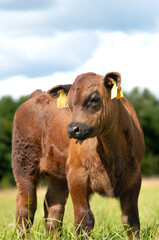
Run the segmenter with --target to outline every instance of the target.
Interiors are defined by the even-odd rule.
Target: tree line
[[[134,88],[131,92],[125,94],[125,95],[134,107],[138,115],[144,132],[146,149],[145,152],[145,156],[141,166],[141,171],[144,176],[155,176],[159,175],[159,146],[158,148],[159,140],[159,101],[147,88],[142,91],[138,88]],[[19,105],[28,99],[24,96],[17,100],[15,100],[9,96],[7,96],[0,99],[0,187],[6,187],[11,185],[15,185],[15,183],[12,172],[11,163],[11,152],[12,130],[13,120],[14,114]]]

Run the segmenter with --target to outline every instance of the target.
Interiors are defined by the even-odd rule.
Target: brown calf
[[[19,191],[17,199],[17,219],[19,219],[19,227],[23,222],[27,228],[28,222],[28,214],[31,222],[33,222],[36,206],[36,188],[40,175],[44,172],[49,175],[49,183],[44,203],[45,215],[48,229],[53,231],[61,224],[56,219],[62,222],[65,204],[68,196],[68,188],[72,198],[74,210],[75,224],[77,228],[77,233],[83,230],[89,232],[94,227],[94,218],[89,205],[89,197],[94,192],[107,196],[119,198],[122,212],[122,221],[126,229],[129,224],[138,238],[140,226],[138,212],[138,198],[141,182],[140,164],[144,154],[144,137],[136,114],[132,106],[125,97],[118,99],[111,99],[111,93],[114,83],[119,91],[121,79],[119,73],[111,72],[104,77],[91,73],[83,74],[77,77],[72,86],[68,85],[54,87],[46,93],[33,94],[33,97],[21,106],[17,111],[15,115],[13,131],[13,151],[12,155],[13,165],[13,170]],[[56,99],[59,95],[61,88],[67,93],[69,90],[68,97],[69,107],[60,109],[56,107]],[[129,230],[128,234],[131,238],[131,233]],[[72,139],[69,141],[68,135]]]

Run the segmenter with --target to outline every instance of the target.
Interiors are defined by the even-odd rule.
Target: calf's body
[[[56,106],[56,100],[50,97],[46,93],[42,93],[30,99],[19,107],[15,114],[13,128],[12,151],[12,163],[13,171],[19,192],[17,198],[17,209],[16,218],[19,222],[19,226],[21,227],[23,221],[27,229],[28,226],[28,216],[32,224],[33,222],[34,216],[36,209],[36,189],[41,174],[46,173],[48,176],[48,191],[47,191],[44,203],[45,214],[45,218],[53,218],[62,221],[64,209],[68,194],[68,190],[66,178],[65,166],[68,153],[69,139],[67,133],[67,125],[69,124],[71,114],[69,108],[59,109]],[[50,230],[57,228],[57,222],[53,221],[47,220],[47,225]]]
[[[69,189],[73,203],[75,220],[75,224],[77,226],[77,233],[83,230],[88,232],[94,227],[94,218],[89,205],[89,196],[94,192],[107,196],[119,198],[122,212],[122,221],[126,229],[129,224],[138,237],[140,226],[138,212],[138,198],[141,182],[140,164],[144,154],[144,137],[136,114],[132,106],[125,97],[118,99],[111,99],[111,92],[115,81],[118,90],[120,90],[120,74],[112,72],[103,77],[92,73],[83,74],[77,77],[71,88],[62,86],[61,88],[66,92],[70,89],[68,96],[69,107],[60,109],[56,108],[56,98],[58,95],[59,87],[52,89],[46,93],[42,93],[33,97],[21,106],[17,111],[15,115],[13,131],[13,170],[19,191],[17,199],[17,219],[20,219],[19,223],[25,221],[27,228],[28,210],[28,198],[29,200],[29,216],[32,223],[36,207],[36,188],[39,177],[42,172],[49,174],[49,183],[44,205],[46,218],[54,218],[47,220],[47,226],[52,231],[60,224],[53,219],[62,220]],[[131,231],[127,233],[131,238]],[[68,134],[71,139],[69,141]]]

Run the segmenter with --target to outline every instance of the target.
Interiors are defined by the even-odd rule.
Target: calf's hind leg
[[[13,131],[12,157],[12,164],[14,176],[17,184],[18,189],[17,204],[16,217],[16,221],[18,221],[18,225],[19,229],[21,229],[23,224],[26,229],[28,229],[29,225],[29,223],[33,224],[34,216],[36,209],[37,204],[36,189],[39,178],[39,165],[40,151],[38,147],[32,142],[28,140],[19,138],[18,132]]]
[[[66,180],[60,180],[51,176],[49,176],[48,179],[48,189],[45,197],[44,204],[44,210],[46,222],[46,226],[49,232],[51,232],[53,235],[57,233],[58,232],[61,234],[62,223],[64,214],[65,206],[68,196],[68,189]]]
[[[33,224],[34,218],[35,213],[37,205],[36,186],[36,184],[32,184],[34,183],[29,179],[24,179],[26,180],[17,184],[18,186],[19,191],[17,197],[17,204],[16,217],[16,221],[18,221],[18,226],[21,231],[23,227],[24,226],[26,230]]]
[[[127,230],[128,237],[133,240],[133,236],[138,239],[140,238],[139,234],[140,228],[140,224],[138,210],[138,196],[140,191],[141,183],[141,178],[140,176],[136,184],[121,197],[120,200],[122,212],[122,222],[124,226],[125,230]],[[130,230],[128,229],[128,225],[133,229]]]

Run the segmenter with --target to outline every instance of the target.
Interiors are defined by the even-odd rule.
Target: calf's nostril
[[[74,130],[75,133],[78,133],[79,131],[79,127],[75,127]]]

